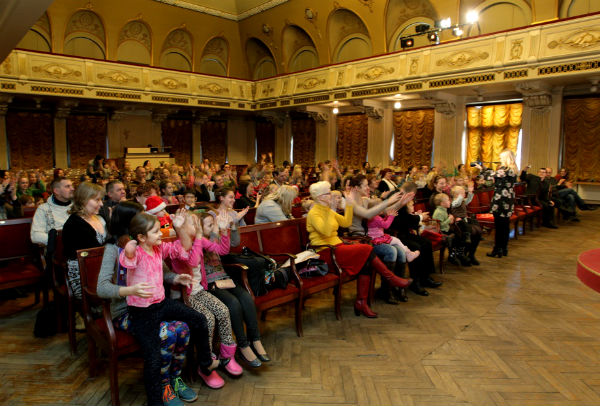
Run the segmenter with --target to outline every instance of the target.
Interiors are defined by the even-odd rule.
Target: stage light
[[[336,115],[339,113],[339,110],[336,106],[335,108],[333,108],[332,112],[335,116]]]
[[[415,26],[415,32],[418,33],[423,33],[429,30],[430,29],[430,25],[428,24],[419,24]]]
[[[401,108],[401,102],[398,101],[394,103],[394,109],[398,110],[399,109]]]
[[[437,43],[439,41],[439,37],[437,32],[432,32],[428,34],[428,37],[429,41]]]
[[[439,27],[443,29],[449,28],[452,24],[451,23],[451,18],[446,18],[439,21]]]
[[[403,38],[405,39],[401,39],[401,47],[404,48],[410,48],[414,46],[414,39],[412,38]]]
[[[466,16],[466,20],[468,24],[473,24],[477,22],[478,20],[478,12],[474,10],[471,10],[467,12]]]
[[[463,30],[459,27],[455,27],[452,32],[454,33],[452,34],[458,37],[459,37],[463,35]]]

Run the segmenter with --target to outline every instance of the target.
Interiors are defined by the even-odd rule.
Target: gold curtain
[[[163,145],[166,147],[171,147],[171,153],[175,159],[176,163],[180,165],[184,165],[191,162],[192,156],[192,134],[193,130],[191,120],[175,119],[168,119],[162,122],[162,135]]]
[[[69,163],[71,168],[86,168],[89,162],[97,155],[105,156],[107,148],[107,117],[104,115],[69,115],[66,120],[67,134],[67,140],[69,155]]]
[[[337,158],[340,164],[344,166],[359,167],[367,158],[368,119],[367,114],[356,114],[352,115],[337,116],[338,135],[337,146]]]
[[[10,169],[16,169],[46,168],[53,166],[53,116],[49,113],[25,112],[20,112],[8,111],[6,118],[6,124],[7,140],[9,145],[10,161]]]
[[[273,123],[266,120],[259,120],[255,123],[257,150],[257,155],[259,158],[262,154],[275,153],[275,127]]]
[[[307,118],[292,118],[291,125],[293,140],[293,160],[294,164],[299,164],[304,168],[314,166],[315,162],[316,140],[316,124],[314,119],[309,117]]]
[[[434,133],[434,109],[424,109],[420,110],[413,110],[397,111],[393,113],[395,159],[402,168],[406,168],[412,165],[429,165],[431,161]]]
[[[204,159],[208,159],[212,162],[222,164],[225,162],[227,155],[227,121],[214,120],[210,120],[202,123],[201,135],[202,155]]]
[[[467,130],[468,134],[467,157],[467,162],[479,161],[488,162],[498,161],[500,153],[505,149],[510,149],[515,152],[517,151],[519,133],[521,128],[523,105],[522,103],[514,103],[512,104],[502,104],[496,105],[474,106],[467,108]]]
[[[583,181],[590,180],[600,180],[600,98],[596,97],[586,97],[588,98],[564,99],[564,156],[563,165],[575,180]]]

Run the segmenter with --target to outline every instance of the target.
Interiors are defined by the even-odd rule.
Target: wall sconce
[[[339,113],[339,109],[336,107],[335,106],[332,110],[332,112],[335,116],[336,115]]]
[[[401,102],[397,101],[396,101],[393,106],[395,110],[399,110],[401,107]]]

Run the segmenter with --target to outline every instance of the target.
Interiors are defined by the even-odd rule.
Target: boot
[[[390,304],[397,305],[398,303],[393,294],[390,285],[386,280],[382,278],[381,286],[383,297],[386,303]],[[391,270],[396,270],[396,262],[384,262],[387,268]]]
[[[408,287],[412,283],[412,279],[406,279],[398,277],[384,265],[384,263],[376,257],[372,260],[371,264],[374,268],[376,272],[380,274],[381,276],[387,280],[392,287],[396,287],[403,288]]]
[[[508,247],[507,249],[506,247],[502,249],[502,254],[503,256],[507,256],[508,254]]]
[[[355,315],[358,316],[362,313],[364,315],[369,318],[376,318],[377,314],[370,309],[367,302],[370,286],[370,275],[359,275],[357,282],[357,298],[355,302],[354,307]]]
[[[456,248],[450,247],[448,247],[449,254],[448,257],[448,262],[452,264],[457,266],[460,265],[457,254],[457,252]]]
[[[243,370],[241,366],[236,362],[234,356],[237,348],[236,344],[226,345],[222,343],[220,346],[220,353],[219,358],[220,362],[220,366],[225,368],[228,373],[234,376],[238,376],[242,374]]]
[[[467,267],[471,266],[471,264],[469,258],[465,255],[465,251],[464,247],[462,247],[457,251],[459,252],[458,259],[462,267],[463,266]]]
[[[469,257],[471,265],[477,266],[481,264],[480,263],[475,257],[475,249],[471,249],[469,255]]]
[[[494,257],[501,258],[502,256],[502,251],[500,248],[494,247],[492,251],[492,252],[485,254],[489,257]]]
[[[405,262],[396,261],[394,271],[393,273],[406,279],[410,277],[406,264]],[[406,293],[406,288],[392,288],[392,292],[397,300],[400,302],[408,302],[408,297]]]

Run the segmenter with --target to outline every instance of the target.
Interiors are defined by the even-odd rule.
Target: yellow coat
[[[309,233],[310,244],[315,245],[337,245],[343,243],[338,236],[337,230],[340,227],[348,228],[352,223],[353,213],[353,206],[349,205],[346,206],[344,216],[338,214],[328,207],[320,204],[316,203],[307,215],[307,230]]]

